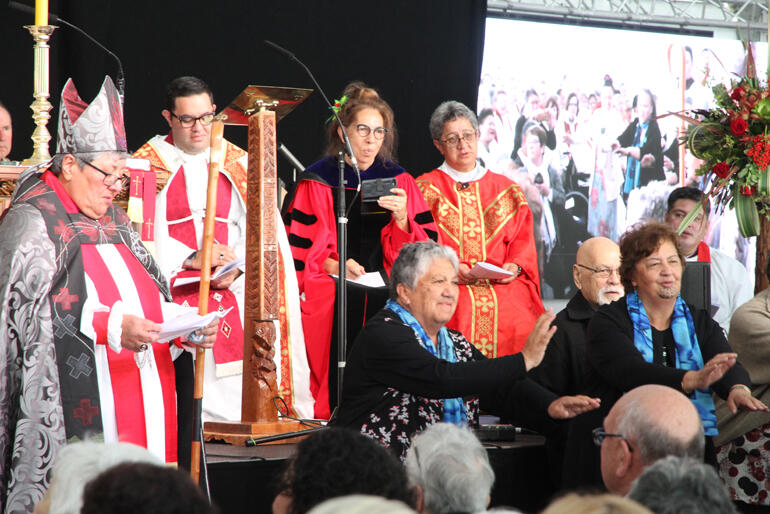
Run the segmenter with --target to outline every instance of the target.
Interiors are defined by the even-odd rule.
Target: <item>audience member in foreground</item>
[[[414,494],[408,484],[404,468],[387,450],[377,443],[351,430],[338,428],[329,428],[310,436],[298,444],[296,455],[290,460],[281,477],[278,486],[278,493],[273,503],[273,514],[303,514],[327,499],[354,494],[374,495],[403,502],[410,506],[414,506]]]
[[[660,460],[646,469],[633,485],[628,495],[632,499],[646,506],[656,514],[731,514],[736,512],[725,487],[713,467],[691,458],[670,456]]]
[[[770,459],[770,413],[741,411],[733,414],[724,401],[716,400],[719,435],[715,440],[719,473],[733,499],[751,505],[770,507],[770,484],[764,470]],[[747,369],[752,379],[752,394],[767,404],[770,399],[770,287],[737,309],[732,318],[729,343]],[[744,505],[739,510],[748,510]]]
[[[35,507],[35,514],[78,514],[81,508],[84,486],[104,471],[118,464],[128,462],[142,462],[162,466],[163,462],[142,447],[127,443],[106,443],[84,441],[67,445],[59,453],[54,464],[51,484],[44,497]]]
[[[141,513],[164,514],[217,514],[217,509],[210,505],[207,499],[188,474],[181,470],[142,463],[124,463],[107,470],[86,485],[83,495],[83,507],[79,514],[136,514]]]
[[[327,500],[311,509],[307,514],[406,514],[415,513],[416,511],[400,501],[390,500],[376,496],[356,494],[356,495],[343,496]]]
[[[751,396],[749,374],[736,360],[736,354],[731,351],[721,328],[705,310],[691,309],[679,295],[684,258],[677,246],[677,234],[666,224],[652,222],[627,231],[621,238],[621,277],[626,293],[625,297],[599,310],[590,322],[587,353],[594,384],[589,391],[602,399],[602,409],[609,409],[623,393],[643,384],[662,384],[684,392],[692,401],[699,413],[706,436],[712,437],[718,435],[712,392],[725,399],[730,410],[767,410],[765,404]],[[713,443],[708,439],[706,455],[709,461],[714,460]]]
[[[631,390],[617,401],[606,418],[602,427],[594,430],[594,443],[601,447],[601,470],[604,483],[610,492],[621,495],[626,495],[633,482],[647,466],[662,458],[670,455],[695,458],[702,461],[704,454],[703,426],[697,411],[689,399],[674,389],[659,385],[644,385]]]
[[[486,410],[533,429],[547,432],[552,424],[551,418],[564,419],[598,406],[598,400],[583,396],[559,398],[526,377],[526,371],[539,364],[549,340],[556,329],[549,326],[554,316],[550,311],[540,317],[520,354],[487,359],[460,333],[443,327],[454,313],[458,298],[457,257],[452,249],[432,242],[405,244],[391,270],[390,298],[384,308],[370,319],[356,338],[347,363],[339,420],[339,425],[351,427],[387,445],[403,459],[412,435],[441,420],[461,425],[477,423],[479,400]]]
[[[678,241],[680,252],[689,261],[710,262],[711,303],[716,309],[713,317],[728,334],[732,317],[736,309],[752,297],[752,282],[745,267],[734,258],[715,248],[709,247],[703,240],[709,225],[708,217],[711,205],[707,201],[702,211],[679,236]],[[677,230],[682,221],[702,200],[703,192],[694,187],[680,187],[671,192],[667,201],[668,210],[664,218],[668,225]]]
[[[488,459],[487,451],[470,430],[447,423],[436,423],[414,437],[405,462],[407,474],[411,485],[415,488],[417,499],[417,510],[423,514],[444,514],[483,511],[488,505],[495,476]]]
[[[610,494],[582,495],[571,493],[550,504],[541,514],[653,514],[650,510],[630,499]]]

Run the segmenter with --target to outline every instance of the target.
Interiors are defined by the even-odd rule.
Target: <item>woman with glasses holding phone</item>
[[[348,209],[348,236],[346,274],[349,279],[356,279],[368,272],[389,271],[401,247],[406,243],[437,238],[437,230],[430,212],[411,175],[394,162],[397,139],[393,111],[377,92],[360,82],[352,82],[344,90],[334,107],[350,140],[363,184],[383,185],[389,190],[387,194],[364,201],[356,191],[358,181],[350,155],[345,155],[346,205]],[[306,343],[311,371],[311,388],[316,402],[315,417],[329,417],[329,354],[334,316],[335,283],[331,276],[339,273],[335,208],[339,182],[338,153],[344,151],[343,130],[333,115],[328,122],[328,140],[324,158],[308,167],[296,187],[285,217],[285,222],[295,263],[300,292],[304,297],[302,308]],[[356,336],[367,316],[376,312],[385,302],[387,293],[358,294],[357,290],[350,289],[348,296],[348,334],[350,341]],[[366,182],[379,178],[379,183]]]
[[[533,229],[533,217],[520,187],[508,178],[489,171],[478,162],[478,125],[476,115],[466,106],[454,100],[440,104],[431,116],[430,130],[434,145],[444,157],[444,162],[436,169],[417,178],[417,182],[438,224],[442,242],[455,250],[459,259],[460,292],[456,311],[446,326],[464,334],[485,356],[491,358],[520,352],[538,317],[545,311],[540,296],[540,285]],[[502,268],[510,273],[507,277],[488,279],[471,273],[472,268],[482,261]]]

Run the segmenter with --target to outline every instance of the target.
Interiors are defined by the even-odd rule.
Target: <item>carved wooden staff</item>
[[[210,158],[208,178],[207,197],[201,252],[201,275],[199,297],[199,314],[205,316],[208,312],[208,303],[212,257],[212,247],[214,236],[218,175],[220,170],[222,157],[222,144],[224,124],[219,120],[212,122],[210,145]],[[198,346],[196,351],[194,385],[192,450],[191,461],[191,474],[195,484],[199,482],[201,449],[203,380],[205,357],[205,350]]]

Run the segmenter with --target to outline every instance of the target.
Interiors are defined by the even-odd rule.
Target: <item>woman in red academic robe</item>
[[[538,317],[544,310],[540,297],[539,278],[531,212],[519,185],[507,178],[489,171],[477,162],[478,125],[475,114],[463,104],[453,101],[442,103],[434,112],[430,121],[430,130],[434,144],[446,161],[438,168],[419,177],[417,181],[438,225],[442,243],[455,249],[460,261],[459,278],[461,283],[459,302],[454,315],[446,326],[459,331],[489,358],[520,352]],[[499,280],[475,279],[468,273],[477,262],[486,262],[513,272],[511,277]]]
[[[395,178],[396,187],[374,202],[363,202],[355,192],[358,181],[348,155],[345,164],[346,203],[349,209],[348,222],[347,277],[354,279],[367,272],[381,271],[387,275],[403,244],[437,237],[437,230],[430,212],[412,176],[393,161],[396,143],[396,133],[392,109],[374,90],[359,82],[349,84],[335,107],[351,142],[362,180]],[[301,294],[305,297],[301,303],[304,330],[311,373],[311,390],[316,400],[315,415],[322,418],[329,417],[329,358],[335,307],[335,284],[330,275],[339,273],[335,208],[339,176],[337,155],[343,148],[342,132],[335,118],[329,125],[326,157],[307,168],[297,185],[285,218]],[[382,291],[364,295],[348,287],[348,341],[353,340],[366,319],[384,305],[386,293]]]

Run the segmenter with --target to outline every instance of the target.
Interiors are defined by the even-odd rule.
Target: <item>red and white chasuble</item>
[[[173,361],[183,350],[168,343],[154,343],[147,351],[137,353],[122,349],[120,345],[120,325],[124,314],[130,314],[160,323],[166,318],[171,318],[190,310],[162,300],[152,279],[124,244],[82,245],[82,250],[88,295],[81,319],[81,331],[97,342],[95,351],[105,442],[128,442],[145,447],[158,457],[167,462],[177,462],[177,427],[175,379]]]
[[[537,319],[544,311],[539,288],[539,278],[531,212],[519,186],[506,177],[477,168],[473,180],[460,183],[439,168],[416,178],[439,229],[440,242],[456,250],[460,262],[472,267],[481,261],[500,266],[506,263],[515,263],[522,268],[521,274],[508,284],[499,284],[483,279],[469,285],[461,285],[456,312],[446,326],[459,331],[489,358],[518,353],[522,348]]]
[[[135,153],[135,157],[149,159],[154,168],[166,170],[172,173],[164,189],[157,195],[155,228],[156,256],[163,273],[169,278],[174,301],[183,305],[198,306],[198,283],[174,288],[175,279],[200,272],[182,269],[184,260],[201,247],[205,214],[209,151],[194,155],[187,154],[175,146],[171,137],[159,135],[153,138]],[[206,350],[204,378],[203,413],[204,420],[238,421],[241,417],[244,279],[243,273],[228,289],[211,289],[209,295],[209,310],[234,308],[221,322],[214,350]],[[295,416],[312,417],[313,401],[309,386],[309,372],[302,329],[293,260],[281,258],[281,308],[278,326],[279,337],[275,354],[279,388],[276,393],[284,399]],[[231,247],[238,257],[245,257],[247,153],[224,140],[224,162],[217,186],[217,206],[215,220],[215,242]],[[289,255],[288,242],[279,240],[282,255]],[[279,238],[287,239],[282,224],[277,230]],[[284,266],[292,267],[288,273]]]
[[[145,447],[157,457],[168,463],[177,463],[177,429],[175,372],[172,360],[184,350],[169,343],[153,343],[147,351],[137,353],[123,349],[121,345],[123,315],[133,315],[159,323],[189,311],[189,309],[164,300],[151,276],[127,247],[122,244],[81,244],[81,249],[87,293],[80,319],[80,331],[95,342],[95,361],[105,442],[126,442]],[[55,190],[68,212],[77,212],[77,207],[52,175],[47,174],[44,181]],[[76,300],[60,293],[56,301],[64,302]],[[96,413],[83,408],[81,415],[85,418]]]

